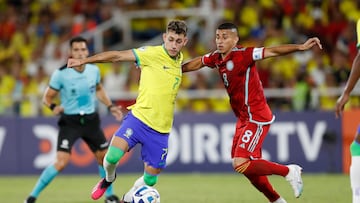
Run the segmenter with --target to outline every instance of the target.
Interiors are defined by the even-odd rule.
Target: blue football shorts
[[[137,118],[129,111],[127,115],[125,116],[121,125],[119,129],[115,132],[115,136],[119,137],[127,141],[130,150],[138,144],[138,143],[142,145],[141,150],[141,156],[144,163],[155,168],[165,168],[166,164],[166,160],[168,153],[168,143],[169,133],[161,133],[151,128]]]

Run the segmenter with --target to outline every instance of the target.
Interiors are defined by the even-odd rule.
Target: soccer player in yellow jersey
[[[355,86],[360,76],[360,50],[359,52],[360,46],[360,19],[359,19],[356,26],[357,36],[358,43],[357,44],[358,52],[352,64],[351,72],[346,85],[341,95],[338,99],[335,108],[336,117],[339,117],[344,109],[345,104],[347,103],[350,97],[350,94]],[[352,191],[352,195],[353,203],[360,203],[360,126],[359,126],[354,139],[350,147],[351,158],[350,175],[350,180]]]
[[[68,59],[68,67],[77,66],[88,63],[134,61],[141,70],[139,86],[139,93],[135,104],[129,107],[129,112],[124,118],[121,126],[114,135],[107,153],[106,154],[103,163],[106,173],[106,177],[100,180],[94,188],[92,192],[92,197],[95,201],[100,198],[115,179],[116,177],[116,168],[118,163],[125,153],[134,147],[139,142],[142,146],[141,154],[144,165],[144,175],[135,181],[134,185],[123,197],[123,202],[132,202],[132,193],[139,187],[143,185],[147,185],[151,186],[155,185],[158,179],[158,175],[166,165],[166,161],[168,150],[168,142],[169,134],[173,124],[175,99],[181,82],[182,74],[181,65],[183,61],[183,56],[180,50],[187,44],[187,26],[184,21],[174,20],[168,23],[166,31],[163,35],[164,44],[156,46],[147,46],[135,49],[120,51],[108,51],[83,59]]]

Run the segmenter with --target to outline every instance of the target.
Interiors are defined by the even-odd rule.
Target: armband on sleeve
[[[264,47],[260,47],[262,48],[254,48],[253,51],[253,59],[254,61],[263,59],[264,53]]]

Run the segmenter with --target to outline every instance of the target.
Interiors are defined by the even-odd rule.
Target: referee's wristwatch
[[[49,108],[52,112],[54,110],[57,105],[55,103],[51,103],[49,106]]]

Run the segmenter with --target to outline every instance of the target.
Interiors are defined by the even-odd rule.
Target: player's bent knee
[[[145,172],[144,175],[144,181],[146,184],[147,185],[152,186],[156,184],[158,179],[158,176],[156,175],[152,175]]]
[[[120,149],[116,147],[112,146],[110,146],[105,156],[106,161],[112,164],[117,164],[120,159],[121,159],[124,154],[124,153],[125,152]]]
[[[55,163],[54,166],[56,170],[60,172],[64,170],[67,165],[68,164],[63,163],[63,162],[59,163]]]

